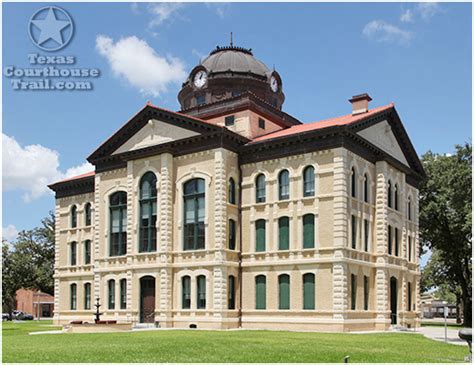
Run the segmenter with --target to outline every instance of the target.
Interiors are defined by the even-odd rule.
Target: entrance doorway
[[[149,276],[145,276],[140,279],[140,323],[154,323],[155,317],[155,278]]]
[[[398,295],[397,290],[398,292],[397,284],[397,280],[395,277],[391,277],[390,282],[390,296],[391,316],[391,324],[393,325],[397,324],[397,303]]]

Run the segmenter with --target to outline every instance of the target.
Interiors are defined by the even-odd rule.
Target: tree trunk
[[[456,292],[456,323],[459,324],[462,322],[461,315],[461,301],[460,294]]]

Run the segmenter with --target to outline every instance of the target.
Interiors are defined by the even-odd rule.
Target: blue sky
[[[436,152],[451,152],[454,145],[471,139],[471,4],[362,3],[301,4],[237,3],[199,4],[62,3],[58,5],[69,13],[74,22],[74,38],[64,49],[50,54],[37,49],[28,36],[28,23],[34,12],[47,3],[3,3],[3,66],[30,67],[26,55],[30,53],[76,56],[75,67],[100,69],[102,75],[93,81],[93,91],[13,91],[9,78],[3,77],[3,217],[4,237],[18,230],[35,227],[54,205],[53,195],[43,188],[46,181],[88,169],[83,164],[90,153],[149,100],[158,105],[175,111],[179,108],[176,98],[181,83],[188,72],[217,45],[227,45],[232,30],[235,44],[253,49],[254,55],[281,74],[286,98],[284,110],[304,122],[308,122],[350,113],[349,97],[367,91],[373,99],[371,106],[380,106],[393,101],[418,153],[422,154],[430,149]]]

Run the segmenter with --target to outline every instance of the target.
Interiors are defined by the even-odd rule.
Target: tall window
[[[236,223],[233,219],[229,219],[229,249],[231,250],[235,250],[236,246]]]
[[[75,266],[77,263],[77,243],[75,242],[71,242],[70,245],[70,264],[71,266]]]
[[[364,219],[364,249],[367,253],[369,250],[369,228],[370,230],[369,221],[366,219]]]
[[[351,196],[355,198],[357,194],[356,187],[356,173],[354,168],[352,168],[351,171]]]
[[[412,241],[411,236],[408,236],[408,261],[411,261],[412,257]]]
[[[391,255],[392,253],[392,226],[389,225],[388,228],[388,254]]]
[[[367,174],[364,174],[364,187],[363,185],[364,190],[363,195],[364,193],[364,202],[368,203],[369,201],[369,183]]]
[[[255,281],[256,279],[256,309],[266,309],[266,277],[263,275],[257,275]]]
[[[236,195],[235,182],[233,178],[230,178],[229,181],[228,193],[229,195],[228,199],[230,204],[236,204]]]
[[[266,223],[264,219],[259,219],[261,220],[257,220],[255,224],[256,228],[256,250],[257,252],[261,252],[265,251],[266,247]]]
[[[188,250],[205,249],[205,227],[204,223],[205,217],[205,179],[197,178],[191,180],[184,184],[184,222],[184,250]]]
[[[76,205],[73,205],[71,209],[70,218],[71,228],[76,228],[77,226],[77,209]]]
[[[87,203],[85,206],[84,213],[85,211],[85,224],[86,226],[90,226],[92,221],[92,216],[91,203]]]
[[[289,199],[290,195],[289,186],[289,174],[288,170],[284,170],[279,173],[279,179],[278,177],[279,185],[279,199],[281,200],[285,199]]]
[[[395,210],[398,210],[399,206],[398,207],[399,197],[398,186],[399,185],[395,184],[394,189],[394,206]]]
[[[388,208],[392,208],[392,187],[390,179],[388,182],[387,189]]]
[[[206,307],[206,277],[203,275],[201,275],[197,277],[197,309],[205,309]]]
[[[110,256],[126,255],[127,227],[127,196],[126,192],[120,191],[111,195],[109,200],[110,212]]]
[[[279,309],[281,310],[285,310],[290,309],[290,276],[286,274],[283,274],[278,276],[279,291]]]
[[[364,276],[364,310],[368,310],[369,302],[369,278],[366,276]]]
[[[303,275],[303,309],[307,310],[311,310],[315,309],[315,275],[311,273],[307,273]]]
[[[84,286],[84,309],[86,310],[90,310],[91,308],[91,284],[89,283],[85,283]]]
[[[307,214],[303,216],[303,248],[314,248],[315,246],[315,218],[314,214]]]
[[[182,278],[182,309],[190,309],[191,305],[191,281],[189,276],[185,276],[183,277]]]
[[[408,220],[411,220],[411,197],[408,198],[407,208],[407,212]]]
[[[72,310],[76,310],[77,308],[77,283],[76,285],[75,283],[70,285],[70,309]]]
[[[409,283],[408,281],[407,292],[407,311],[412,311],[412,289],[410,281]]]
[[[157,179],[153,172],[148,172],[141,177],[140,186],[140,224],[139,247],[139,252],[151,252],[156,251],[156,247],[157,233],[156,229],[157,211],[157,191],[156,187]]]
[[[351,274],[351,309],[354,310],[356,309],[357,288],[357,276],[353,274]]]
[[[394,231],[395,251],[395,256],[399,256],[399,233],[398,228],[395,228]]]
[[[355,215],[352,215],[351,218],[351,236],[352,248],[355,249],[356,249],[357,241],[357,219]]]
[[[287,217],[282,217],[278,219],[279,239],[279,250],[289,250],[289,218]]]
[[[256,179],[256,202],[258,203],[265,202],[266,200],[266,182],[265,175],[261,174],[259,174]]]
[[[84,243],[84,264],[87,265],[91,263],[91,241],[89,240],[85,240]]]
[[[231,274],[228,278],[228,309],[232,309],[231,310],[235,309],[235,277],[232,275]]]
[[[112,279],[108,281],[108,309],[115,309],[115,280]]]
[[[314,167],[312,166],[308,166],[304,169],[303,174],[303,194],[305,197],[310,196],[314,196],[315,194],[315,176]]]
[[[120,309],[126,309],[127,303],[127,280],[125,279],[121,279],[120,282]]]

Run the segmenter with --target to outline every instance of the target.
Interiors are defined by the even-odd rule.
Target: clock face
[[[277,92],[279,87],[278,82],[278,80],[274,77],[276,76],[271,76],[270,83],[271,89],[273,92]]]
[[[201,88],[206,84],[207,80],[207,73],[203,70],[201,70],[196,73],[194,77],[194,84],[197,88]]]

